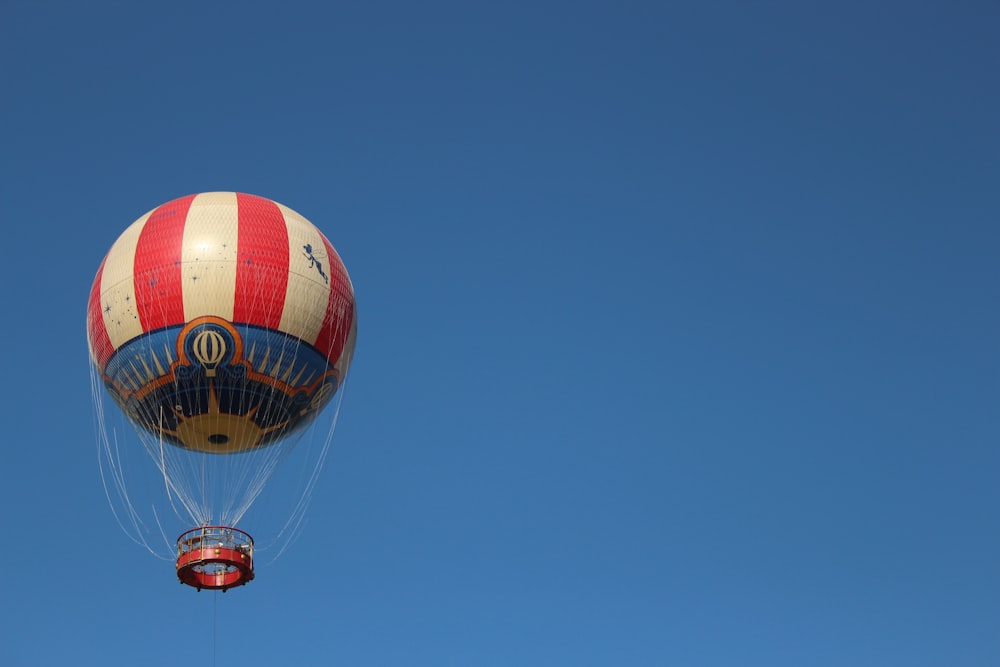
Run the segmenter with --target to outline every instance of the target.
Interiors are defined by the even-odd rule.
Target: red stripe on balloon
[[[94,281],[89,298],[87,324],[89,340],[92,352],[99,368],[103,371],[114,350],[107,331],[103,315],[103,307],[100,297],[100,290],[104,267],[107,257],[105,257],[101,264]]]
[[[274,329],[278,328],[281,321],[288,281],[289,265],[289,244],[287,226],[279,207],[272,201],[261,197],[245,194],[237,194],[238,216],[238,228],[236,290],[234,306],[234,321]]]
[[[349,335],[355,314],[354,302],[349,279],[346,270],[333,247],[325,236],[321,234],[328,259],[331,285],[323,325],[314,344],[319,351],[326,356],[331,365],[335,365],[340,358]]]
[[[181,255],[185,222],[192,202],[197,195],[190,195],[164,204],[155,210],[149,217],[140,233],[136,249],[133,272],[135,284],[136,304],[141,326],[147,332],[166,326],[184,323],[184,315]]]

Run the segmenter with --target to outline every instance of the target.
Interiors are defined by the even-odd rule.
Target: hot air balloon
[[[288,207],[259,196],[229,192],[211,192],[174,199],[144,214],[121,234],[99,267],[90,292],[87,328],[99,438],[103,445],[102,472],[120,523],[143,543],[172,517],[188,525],[172,546],[178,580],[196,588],[228,590],[254,579],[254,539],[238,525],[303,433],[310,431],[329,405],[336,414],[355,347],[357,324],[353,287],[342,261],[328,239],[308,220]],[[108,428],[113,412],[105,409],[104,398],[108,395],[135,431],[129,439]],[[153,505],[152,519],[142,518],[144,506],[133,497],[162,481],[160,510]],[[129,484],[132,463],[145,464],[148,474],[141,490]],[[327,437],[305,486],[310,489],[330,441]],[[302,512],[305,492],[293,502],[294,512]]]

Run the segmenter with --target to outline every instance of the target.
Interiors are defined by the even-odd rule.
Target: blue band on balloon
[[[167,327],[135,337],[118,348],[105,368],[104,381],[110,393],[130,418],[143,429],[179,446],[212,452],[214,444],[227,445],[217,451],[228,453],[268,445],[302,428],[331,400],[340,383],[334,368],[318,350],[294,336],[248,324],[234,324],[216,317],[204,317],[182,326]],[[220,425],[218,434],[186,431],[183,422],[214,415],[207,423]]]

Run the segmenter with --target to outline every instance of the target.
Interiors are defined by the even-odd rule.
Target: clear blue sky
[[[1000,10],[995,2],[734,2],[561,3],[7,2],[0,11],[0,198],[4,233],[2,346],[7,352],[2,407],[0,665],[211,665],[214,611],[217,664],[396,666],[994,666],[1000,663],[1000,315],[1000,125]],[[171,567],[130,542],[113,521],[97,470],[84,324],[89,285],[105,251],[130,221],[167,199],[207,190],[239,190],[280,200],[314,221],[337,246],[354,280],[360,311],[359,345],[335,443],[300,541],[247,587],[219,595],[180,587]]]

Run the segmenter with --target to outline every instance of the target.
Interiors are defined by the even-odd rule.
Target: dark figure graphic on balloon
[[[310,260],[310,268],[316,267],[326,283],[329,283],[329,277],[324,273],[322,263],[314,256],[311,244],[307,244],[303,246],[305,256]]]

